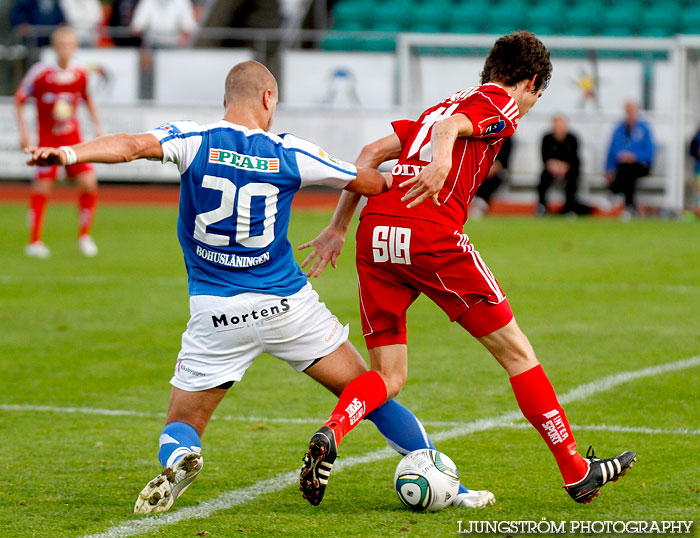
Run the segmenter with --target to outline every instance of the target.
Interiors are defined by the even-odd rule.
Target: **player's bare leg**
[[[542,436],[556,460],[565,483],[565,489],[576,502],[587,503],[597,496],[601,487],[609,481],[616,481],[636,461],[635,452],[627,451],[616,457],[605,460],[597,459],[590,448],[586,458],[577,453],[575,440],[566,416],[546,375],[537,360],[529,342],[513,318],[506,326],[478,339],[489,350],[508,373],[517,400],[523,414]]]
[[[418,419],[406,408],[393,401],[385,404],[366,415],[376,426],[392,447],[402,454],[421,448],[434,448]],[[336,435],[333,429],[323,426],[312,438],[309,451],[305,456],[300,479],[300,488],[307,500],[314,506],[320,503],[326,488],[333,461],[328,461],[333,445],[337,455],[338,440],[342,434]],[[305,372],[338,396],[349,383],[368,370],[361,356],[353,346],[347,343],[337,353],[330,355],[309,368]],[[406,376],[406,345],[396,345],[370,350],[373,365],[382,371],[388,377],[394,379],[396,393],[402,386]],[[482,507],[495,502],[495,498],[491,492],[486,491],[468,490],[462,484],[453,504],[455,506]],[[392,370],[389,364],[394,364],[394,371],[398,374],[393,378],[389,375]]]
[[[214,411],[226,393],[228,389],[215,388],[203,391],[191,392],[173,387],[166,420],[166,426],[160,438],[161,452],[160,457],[164,462],[164,470],[146,485],[139,495],[134,508],[135,513],[147,514],[167,511],[178,497],[184,492],[201,470],[203,466],[200,439]]]
[[[83,255],[87,257],[95,257],[98,253],[98,249],[90,233],[96,208],[97,194],[97,179],[94,171],[86,171],[76,175],[75,180],[79,188],[78,201],[79,221],[78,244],[80,250]]]
[[[42,239],[43,224],[45,212],[49,197],[51,193],[53,180],[37,178],[32,181],[28,214],[28,222],[30,230],[29,242],[25,248],[25,254],[30,257],[43,258],[48,258],[50,255],[50,251],[44,243]]]

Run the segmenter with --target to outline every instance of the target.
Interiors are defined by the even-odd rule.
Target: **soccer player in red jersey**
[[[57,55],[57,63],[39,62],[31,67],[15,93],[15,105],[20,134],[20,145],[25,148],[31,145],[29,130],[25,121],[23,108],[26,101],[31,97],[36,101],[39,146],[68,146],[79,143],[82,139],[76,111],[81,100],[85,103],[95,127],[95,136],[101,136],[101,127],[96,107],[88,92],[86,71],[71,61],[78,45],[74,33],[67,27],[61,27],[52,34],[51,43]],[[75,180],[79,187],[78,205],[79,211],[79,222],[78,245],[84,256],[95,256],[98,250],[90,234],[96,206],[97,194],[97,179],[91,163],[76,163],[65,167],[67,177]],[[30,239],[25,251],[28,256],[46,258],[51,253],[41,239],[43,220],[48,199],[57,176],[58,166],[39,167],[32,184],[29,208]]]
[[[499,38],[490,51],[481,74],[481,86],[463,90],[427,110],[415,121],[393,121],[394,133],[364,147],[356,164],[375,167],[388,160],[399,159],[392,170],[393,185],[387,192],[369,200],[362,212],[357,234],[356,254],[362,324],[372,368],[347,385],[328,421],[312,437],[300,478],[305,497],[313,504],[320,502],[340,441],[370,410],[399,394],[407,375],[406,311],[422,292],[486,347],[506,371],[522,413],[539,432],[556,459],[568,492],[575,501],[585,503],[597,496],[602,485],[623,475],[635,460],[635,453],[627,451],[612,459],[600,460],[589,451],[585,459],[577,451],[574,437],[562,407],[525,334],[519,329],[502,288],[462,230],[470,202],[487,174],[504,139],[514,134],[520,118],[535,104],[548,84],[552,67],[546,47],[530,32],[517,32]],[[334,267],[359,197],[343,194],[329,226],[313,241],[299,248],[315,247],[301,267],[311,264],[308,274],[318,276],[330,260]]]

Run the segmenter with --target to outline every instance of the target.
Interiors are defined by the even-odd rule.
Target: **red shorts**
[[[358,272],[361,314],[364,335],[369,349],[379,346],[406,343],[406,310],[420,294],[424,293],[446,312],[451,321],[457,321],[476,338],[481,337],[500,329],[513,319],[513,313],[497,281],[465,234],[444,225],[416,219],[370,214],[362,218],[357,233],[356,259]]]
[[[66,178],[74,178],[83,173],[92,171],[93,167],[91,163],[76,163],[74,164],[65,166],[66,174]],[[52,165],[54,166],[38,167],[36,174],[36,180],[47,180],[56,181],[59,165]]]

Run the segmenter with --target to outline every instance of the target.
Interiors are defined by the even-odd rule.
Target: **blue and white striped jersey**
[[[357,177],[355,165],[334,158],[312,143],[291,135],[275,135],[259,129],[253,130],[222,120],[210,125],[202,126],[190,121],[178,121],[165,124],[149,132],[160,140],[164,154],[162,162],[175,162],[181,175],[181,186],[177,230],[188,274],[190,295],[232,296],[249,291],[287,296],[299,291],[306,282],[306,277],[295,260],[287,235],[293,196],[300,188],[307,185],[325,185],[341,188]]]

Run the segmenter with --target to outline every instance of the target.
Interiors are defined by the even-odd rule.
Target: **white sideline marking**
[[[533,289],[559,290],[574,291],[580,290],[621,291],[627,290],[634,291],[646,291],[670,293],[683,293],[700,291],[700,285],[688,284],[637,284],[626,282],[530,282],[518,284],[519,287]],[[67,275],[54,277],[38,275],[31,276],[0,274],[0,284],[20,284],[24,283],[39,284],[54,283],[58,282],[79,285],[111,285],[115,283],[128,283],[132,281],[133,277],[84,275]],[[186,285],[187,277],[156,277],[140,276],[139,280],[152,282],[163,285]]]
[[[74,414],[82,414],[106,416],[129,416],[151,418],[164,418],[166,413],[152,413],[124,410],[78,407],[63,407],[5,404],[0,404],[0,410],[7,411],[32,411]],[[596,431],[609,431],[627,433],[665,434],[676,435],[700,435],[700,430],[684,428],[672,429],[660,429],[644,427],[634,427],[607,425],[595,425],[571,425],[573,430]],[[249,416],[237,416],[227,415],[219,417],[215,416],[211,419],[229,421],[292,424],[317,424],[324,419],[318,418],[280,418]],[[425,421],[423,426],[444,427],[467,427],[468,423],[456,421]],[[521,429],[528,429],[532,427],[520,416],[521,422],[502,423],[499,427]]]
[[[161,412],[142,412],[130,410],[121,410],[98,408],[78,407],[42,406],[36,405],[14,404],[0,404],[0,410],[5,411],[28,411],[47,412],[67,414],[81,414],[107,416],[127,416],[147,418],[165,418],[167,413]],[[250,422],[262,422],[300,424],[310,423],[314,424],[325,421],[324,417],[312,418],[297,418],[245,416],[236,416],[228,415],[220,416],[214,415],[211,420],[216,420]]]
[[[241,489],[228,491],[209,501],[202,501],[198,505],[186,507],[158,516],[151,516],[119,525],[101,533],[83,536],[82,538],[122,538],[138,535],[160,527],[191,519],[202,519],[219,510],[224,510],[251,501],[264,494],[276,492],[298,483],[298,471],[277,474],[279,475]],[[631,380],[689,368],[700,365],[700,355],[691,358],[666,364],[613,375],[574,388],[559,399],[561,403],[584,399],[595,393],[605,391]],[[468,434],[509,425],[522,416],[520,410],[506,413],[496,417],[474,421],[431,436],[433,441],[447,440]],[[345,458],[336,462],[333,469],[337,472],[358,465],[385,459],[396,455],[395,451],[386,447],[360,456]]]
[[[606,431],[624,433],[651,434],[682,435],[700,435],[700,429],[679,428],[675,429],[663,429],[644,427],[632,427],[615,425],[595,424],[589,425],[571,424],[572,431]],[[530,423],[521,422],[519,423],[513,423],[503,426],[516,429],[531,429]]]
[[[0,284],[20,284],[24,283],[39,284],[68,283],[74,285],[112,285],[116,283],[129,283],[133,281],[133,277],[125,277],[111,276],[113,277],[90,275],[67,275],[54,278],[50,276],[34,275],[30,276],[12,275],[0,275]],[[157,277],[139,276],[139,281],[146,281],[162,285],[186,285],[187,281],[187,277]]]

